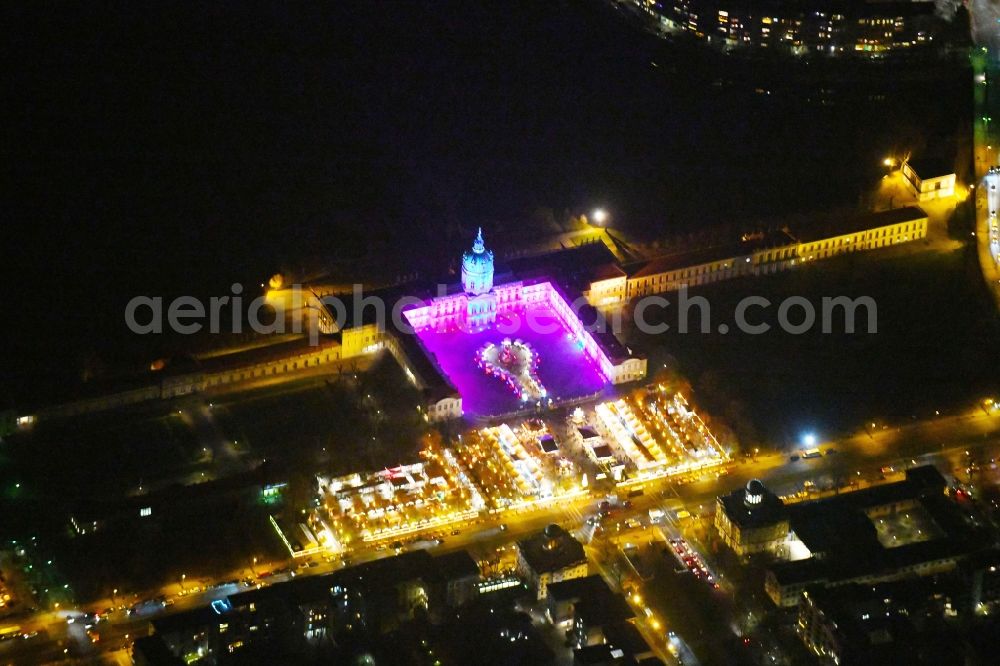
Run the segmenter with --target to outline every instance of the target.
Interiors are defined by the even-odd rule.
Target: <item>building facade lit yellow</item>
[[[613,307],[643,296],[674,291],[684,287],[698,286],[738,277],[765,275],[787,270],[809,262],[921,240],[927,237],[928,219],[927,213],[918,207],[906,207],[870,215],[853,221],[830,233],[794,235],[786,231],[745,235],[737,245],[664,256],[631,266],[627,274],[592,282],[587,293],[588,301],[596,307]]]
[[[908,160],[904,161],[901,167],[901,171],[909,188],[919,202],[924,202],[953,196],[955,193],[956,175],[952,166],[937,160]]]

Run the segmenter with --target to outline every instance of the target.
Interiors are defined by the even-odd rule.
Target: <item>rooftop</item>
[[[611,448],[608,444],[601,444],[592,448],[595,456],[599,459],[609,458],[613,456],[613,452]]]
[[[626,277],[626,271],[616,264],[603,264],[595,267],[591,273],[592,281],[600,281]]]
[[[479,567],[467,550],[460,550],[458,551],[433,557],[433,564],[440,578],[447,581],[455,580],[468,577],[478,577],[480,573]]]
[[[769,574],[773,576],[778,583],[782,586],[823,582],[829,578],[827,568],[822,561],[813,558],[775,563],[768,568]]]
[[[647,261],[625,266],[630,278],[637,278],[738,257],[748,256],[759,250],[794,244],[795,239],[782,229],[746,234],[743,240],[733,243],[721,244],[699,249],[670,254]]]
[[[576,619],[582,622],[585,626],[600,627],[625,621],[635,617],[634,611],[622,595],[611,593],[609,588],[606,594],[583,597],[574,603],[574,614]]]
[[[800,242],[808,242],[888,226],[915,221],[927,218],[927,213],[918,206],[908,206],[889,210],[867,214],[808,227],[795,234]]]
[[[548,594],[550,599],[557,602],[568,602],[572,603],[585,598],[604,598],[615,595],[601,576],[597,574],[553,583],[548,586]]]
[[[551,434],[546,434],[540,437],[539,442],[542,451],[546,453],[553,453],[558,451],[558,446],[555,440]]]
[[[615,256],[602,241],[536,255],[511,259],[504,262],[504,266],[518,279],[523,280],[549,278],[556,276],[568,286],[578,290],[586,289],[592,281],[623,275]]]
[[[190,610],[170,614],[153,620],[153,625],[157,634],[163,636],[170,634],[178,634],[190,631],[199,631],[204,628],[218,623],[219,615],[212,610],[210,606],[206,605]]]
[[[637,663],[633,657],[627,654],[620,648],[614,647],[609,644],[596,644],[573,650],[574,657],[573,662],[575,666],[633,666]]]
[[[639,630],[633,623],[626,621],[606,625],[602,629],[608,644],[621,649],[625,652],[634,656],[643,654],[652,650]]]
[[[217,372],[236,369],[258,364],[276,361],[298,355],[314,353],[328,347],[336,347],[338,343],[333,339],[322,336],[314,346],[307,335],[301,337],[276,344],[257,347],[232,353],[211,355],[199,358],[187,371]],[[177,373],[178,369],[171,362],[162,372],[169,375]]]
[[[788,518],[788,513],[782,500],[772,492],[766,489],[759,480],[751,480],[747,487],[738,489],[719,498],[725,512],[731,522],[743,528],[755,528],[773,525]],[[753,495],[748,501],[748,493]]]
[[[132,650],[137,659],[141,659],[141,663],[151,666],[182,666],[185,662],[172,653],[160,635],[138,637],[134,642]]]
[[[881,549],[874,524],[862,511],[847,504],[821,501],[817,503],[790,504],[787,508],[790,518],[790,527],[813,555],[827,554],[836,549],[842,549],[858,554],[874,554]]]
[[[551,525],[532,537],[518,542],[518,548],[524,560],[536,574],[558,571],[586,562],[586,557],[582,544],[565,530],[557,525]]]
[[[425,387],[425,391],[429,393],[433,399],[437,399],[458,394],[457,390],[438,363],[436,357],[422,342],[419,337],[415,334],[393,330],[394,336],[411,367],[420,385]]]
[[[930,157],[922,157],[905,161],[916,173],[922,179],[935,178],[955,174],[954,162],[942,158]]]
[[[865,664],[900,663],[904,660],[914,660],[920,663],[940,663],[941,654],[933,655],[927,653],[928,645],[917,646],[915,642],[922,633],[911,618],[922,616],[940,601],[934,598],[941,596],[942,589],[935,582],[921,579],[874,585],[846,585],[828,588],[819,586],[808,589],[806,593],[811,604],[822,613],[827,624],[835,631],[841,651],[841,662]]]
[[[934,466],[922,466],[907,470],[906,479],[824,499],[786,506],[791,528],[813,554],[811,558],[790,562],[781,562],[771,565],[770,570],[778,582],[784,585],[824,581],[842,581],[867,576],[892,575],[900,569],[923,563],[952,559],[974,552],[984,545],[978,535],[953,515],[956,507],[943,496],[945,480]],[[877,507],[909,499],[919,500],[945,535],[894,547],[884,547],[879,541],[875,525],[864,511]]]

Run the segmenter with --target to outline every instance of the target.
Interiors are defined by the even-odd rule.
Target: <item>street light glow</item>
[[[815,446],[817,440],[816,435],[812,433],[805,433],[802,439],[804,444],[809,447]]]
[[[592,218],[594,222],[598,224],[602,224],[606,222],[608,215],[606,211],[601,208],[596,208],[592,213]]]

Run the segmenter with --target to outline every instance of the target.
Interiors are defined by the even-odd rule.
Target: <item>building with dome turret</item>
[[[589,247],[505,262],[497,278],[493,253],[488,249],[479,228],[471,248],[462,254],[461,285],[448,285],[434,297],[409,305],[400,313],[410,331],[386,337],[386,345],[420,389],[429,387],[438,378],[444,387],[427,407],[428,420],[435,421],[461,416],[492,417],[551,408],[560,402],[598,396],[608,385],[636,381],[646,376],[646,359],[622,344],[579,290],[581,270],[588,274],[594,255]],[[490,358],[489,349],[510,344],[530,351],[530,367]],[[417,369],[417,363],[434,368],[430,371]],[[532,385],[544,386],[543,390],[524,390]],[[601,260],[609,256],[604,246]],[[585,312],[588,325],[580,317]]]
[[[463,256],[462,267],[462,283],[466,294],[477,296],[490,292],[493,286],[494,264],[493,252],[486,249],[481,228],[479,228],[471,251],[466,251]]]
[[[715,527],[721,539],[740,557],[758,553],[776,553],[789,535],[789,517],[782,500],[765,487],[764,483],[758,479],[752,479],[744,487],[718,498],[715,519]]]
[[[548,584],[584,577],[589,573],[587,558],[582,544],[563,528],[555,524],[550,524],[540,532],[529,538],[517,542],[518,562],[517,566],[519,574],[530,584],[534,586],[539,600],[547,598]]]
[[[462,286],[467,297],[466,312],[466,324],[474,328],[488,326],[495,321],[497,313],[497,299],[493,292],[494,256],[485,246],[481,228],[479,228],[471,250],[464,253],[462,263]]]

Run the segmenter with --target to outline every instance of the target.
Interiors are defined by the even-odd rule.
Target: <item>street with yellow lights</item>
[[[448,447],[436,436],[426,436],[419,461],[369,473],[358,472],[335,478],[318,477],[319,503],[303,522],[273,524],[294,558],[316,555],[350,555],[358,545],[394,543],[396,547],[417,539],[441,540],[458,525],[479,520],[502,521],[511,516],[543,510],[550,506],[636,488],[649,481],[716,471],[730,459],[724,449],[681,395],[660,384],[636,390],[624,398],[596,404],[592,409],[578,408],[563,422],[531,417],[512,424],[504,423],[463,432]],[[597,456],[593,450],[592,432],[598,432],[614,454]]]
[[[673,392],[656,385],[577,411],[562,419],[530,419],[467,431],[447,446],[439,439],[426,439],[418,460],[374,473],[320,480],[319,506],[302,522],[317,539],[312,552],[285,560],[254,561],[218,580],[177,580],[146,594],[167,599],[163,609],[129,615],[124,609],[142,600],[134,594],[101,600],[85,608],[42,613],[20,623],[27,639],[0,644],[0,660],[15,661],[24,655],[58,657],[65,649],[115,663],[130,638],[149,632],[149,620],[159,615],[198,607],[233,593],[232,579],[259,586],[273,585],[295,576],[323,574],[418,547],[443,552],[467,549],[480,564],[485,579],[500,581],[514,572],[514,541],[537,533],[549,523],[559,523],[584,543],[592,571],[603,575],[614,588],[624,592],[636,615],[636,624],[660,656],[671,663],[677,655],[712,653],[713,647],[698,637],[699,622],[732,621],[732,584],[714,570],[713,559],[703,541],[716,497],[759,477],[771,488],[790,497],[808,487],[817,489],[878,483],[888,465],[898,468],[930,462],[962,482],[970,456],[1000,459],[1000,405],[987,399],[960,413],[939,415],[901,425],[877,424],[851,435],[815,444],[825,453],[820,458],[791,460],[786,453],[731,459],[694,411]],[[621,445],[613,459],[596,461],[578,435],[591,426],[612,442],[622,433],[599,422],[598,411],[606,410],[633,430],[636,439]],[[97,623],[97,640],[66,622],[78,612],[110,610]],[[636,440],[661,464],[640,466],[631,455],[644,455]],[[711,584],[698,571],[714,574]],[[551,449],[547,435],[559,444]]]

